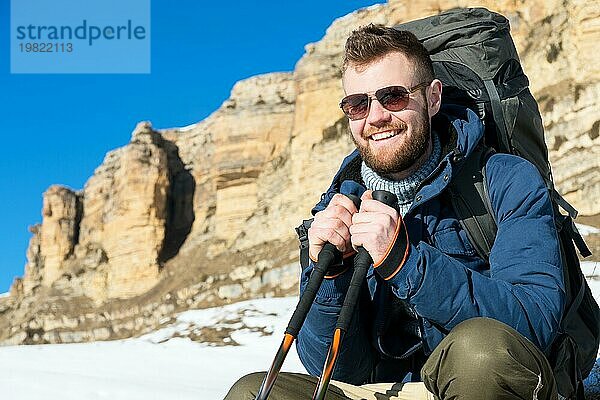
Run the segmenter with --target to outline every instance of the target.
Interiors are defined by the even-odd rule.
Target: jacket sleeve
[[[469,269],[458,260],[425,243],[411,244],[407,261],[400,270],[390,281],[397,296],[408,300],[428,323],[432,323],[447,332],[464,320],[475,317],[490,317],[510,325],[546,352],[556,335],[562,315],[565,296],[558,236],[554,223],[553,210],[548,191],[534,166],[525,160],[511,155],[497,154],[490,158],[486,166],[488,190],[498,227],[497,236],[491,251],[489,276]]]
[[[337,321],[352,274],[351,267],[335,279],[324,279],[309,313],[299,333],[296,344],[299,357],[309,374],[316,376],[321,374]],[[366,324],[362,322],[364,302],[359,302],[349,328],[344,337],[340,350],[332,378],[338,380],[353,384],[361,384],[367,382],[370,376],[372,368],[372,357],[371,348],[366,329]],[[313,267],[313,262],[301,273],[300,290],[302,294],[308,282],[309,275]],[[351,263],[352,259],[345,261]]]

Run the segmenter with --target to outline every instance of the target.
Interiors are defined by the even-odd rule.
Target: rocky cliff
[[[44,193],[41,224],[32,227],[24,277],[13,284],[10,297],[0,299],[0,343],[52,343],[122,338],[148,331],[171,320],[173,312],[254,297],[289,293],[297,289],[297,250],[293,229],[308,213],[351,145],[346,122],[336,104],[342,96],[339,69],[344,40],[353,28],[371,22],[393,25],[468,3],[454,0],[432,2],[391,0],[388,4],[369,7],[334,21],[321,41],[306,46],[306,51],[293,72],[258,76],[236,83],[228,100],[208,118],[192,126],[180,129],[155,130],[148,121],[138,124],[128,145],[110,152],[80,192],[54,185]],[[600,204],[594,200],[600,195],[600,68],[595,45],[600,39],[600,4],[581,0],[547,1],[483,1],[479,4],[507,15],[533,93],[540,102],[557,188],[584,214],[600,214]]]

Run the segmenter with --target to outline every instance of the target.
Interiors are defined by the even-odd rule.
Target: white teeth
[[[385,132],[374,134],[370,137],[371,139],[376,141],[389,138],[394,136],[397,135],[397,131],[387,131],[389,132]]]

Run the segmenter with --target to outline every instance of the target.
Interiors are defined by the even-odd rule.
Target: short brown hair
[[[383,57],[392,52],[399,52],[415,63],[415,71],[423,81],[429,82],[434,79],[434,73],[432,63],[429,54],[423,45],[419,41],[415,35],[408,31],[403,31],[377,24],[370,24],[354,30],[348,38],[345,45],[344,57],[342,65],[342,75],[346,71],[349,66],[362,67],[367,65]]]

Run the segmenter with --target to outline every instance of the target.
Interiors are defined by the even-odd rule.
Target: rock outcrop
[[[33,226],[24,277],[15,280],[9,297],[0,299],[0,343],[51,343],[121,338],[145,332],[169,321],[173,313],[190,308],[221,304],[250,297],[280,295],[297,290],[297,252],[293,227],[309,215],[310,208],[328,184],[342,157],[352,149],[347,123],[337,105],[342,95],[339,70],[344,41],[354,27],[372,22],[392,25],[467,4],[458,0],[442,0],[435,2],[392,0],[388,4],[369,7],[334,21],[320,42],[309,44],[293,72],[262,75],[236,83],[228,100],[208,118],[190,127],[156,130],[146,121],[135,127],[130,144],[110,152],[80,192],[54,185],[45,192],[41,224]],[[584,214],[599,214],[600,168],[600,84],[599,55],[593,48],[600,39],[600,5],[582,0],[517,2],[505,1],[481,1],[481,5],[501,12],[510,19],[513,35],[542,113],[557,188]]]

